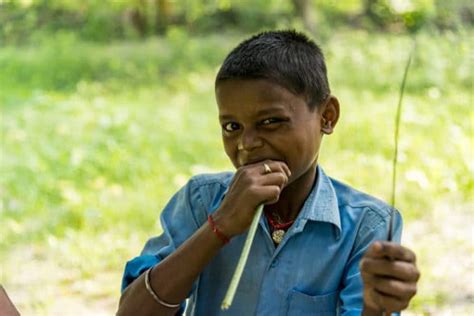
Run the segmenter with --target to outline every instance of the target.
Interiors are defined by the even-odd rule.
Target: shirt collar
[[[324,172],[318,164],[317,171],[317,179],[315,184],[304,204],[300,214],[298,218],[314,221],[327,222],[335,225],[338,229],[339,234],[341,231],[341,223],[337,198],[336,193],[329,177]]]

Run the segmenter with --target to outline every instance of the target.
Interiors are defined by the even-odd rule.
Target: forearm
[[[217,238],[207,222],[196,231],[193,235],[174,252],[153,268],[151,275],[151,286],[161,299],[166,302],[173,303],[178,303],[185,300],[195,281],[199,275],[212,258],[216,255],[223,245],[222,241]],[[167,308],[157,303],[148,292],[145,286],[144,273],[126,289],[121,298],[117,315],[174,315],[178,309]]]

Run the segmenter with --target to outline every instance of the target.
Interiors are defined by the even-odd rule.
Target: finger
[[[366,254],[366,256],[374,258],[380,258],[387,257],[395,260],[399,260],[409,262],[416,262],[416,256],[413,251],[401,245],[392,242],[384,241],[375,241],[369,248]]]
[[[288,182],[288,178],[285,173],[279,172],[273,172],[275,173],[267,174],[261,177],[260,181],[261,185],[277,185],[281,188],[283,188]]]
[[[273,173],[274,172],[281,172],[287,175],[288,178],[291,174],[291,172],[286,163],[282,161],[272,160],[267,160],[263,162],[265,163],[269,166]]]
[[[265,177],[268,179],[272,179],[272,177],[268,178],[268,175],[272,175],[281,173],[281,174],[285,176],[284,182],[280,182],[279,184],[282,189],[285,187],[289,180],[289,175],[291,175],[291,172],[285,162],[277,161],[267,160],[263,163],[268,166],[272,172],[270,173],[264,173]],[[264,183],[269,184],[267,181]]]
[[[363,275],[362,277],[364,281],[365,292],[369,294],[371,300],[380,308],[386,311],[399,311],[405,309],[408,305],[411,299],[416,293],[416,283],[411,284],[413,288],[402,286],[401,290],[395,288],[401,285],[395,285],[382,278],[378,278],[371,275]]]
[[[280,162],[280,168],[284,171],[288,178],[292,177],[291,176],[291,171],[286,163],[282,162]]]
[[[269,186],[265,186],[259,187],[256,191],[256,192],[262,199],[261,203],[266,204],[273,204],[277,202],[278,202],[279,196],[281,192],[281,188],[279,186],[275,185],[267,185]]]
[[[374,241],[369,247],[367,251],[364,256],[365,257],[371,257],[373,258],[382,257],[381,253],[383,248],[383,247],[380,241]]]
[[[404,281],[418,281],[420,274],[415,264],[410,262],[401,261],[395,260],[395,261],[384,258],[372,258],[368,257],[361,260],[360,267],[361,272],[368,273],[380,276],[390,277]]]
[[[381,294],[388,296],[393,297],[401,301],[408,301],[415,295],[417,291],[416,282],[411,282],[401,281],[396,279],[377,276],[363,273],[362,277],[364,281],[364,285],[377,290]]]
[[[374,289],[369,290],[369,294],[372,300],[377,304],[379,308],[386,311],[386,315],[390,315],[391,313],[403,310],[408,307],[409,301],[403,300],[392,296],[386,295]]]

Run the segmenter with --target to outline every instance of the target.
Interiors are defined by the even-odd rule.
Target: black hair
[[[230,52],[224,61],[217,75],[215,83],[216,87],[222,81],[234,79],[266,79],[282,86],[294,94],[306,96],[309,109],[314,109],[328,97],[330,93],[326,67],[323,53],[316,43],[303,34],[292,30],[285,30],[281,31],[270,31],[257,34],[242,42]]]

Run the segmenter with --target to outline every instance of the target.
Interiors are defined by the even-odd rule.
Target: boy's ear
[[[328,135],[332,133],[338,121],[340,113],[339,100],[334,96],[330,95],[322,105],[320,110],[321,120],[321,130],[323,133]]]

